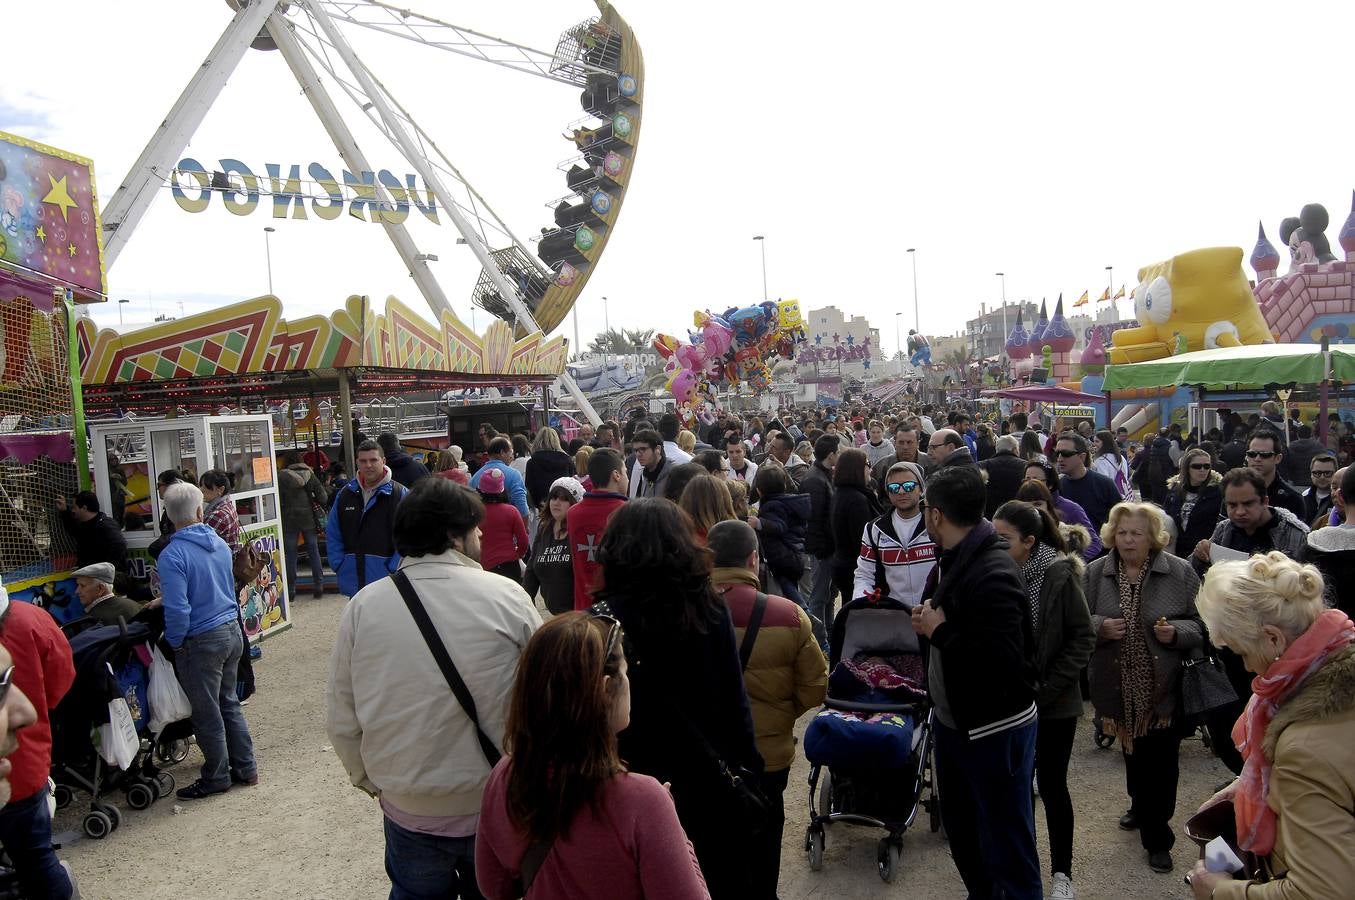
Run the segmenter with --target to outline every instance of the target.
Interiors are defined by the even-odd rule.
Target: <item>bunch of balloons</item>
[[[796,345],[806,339],[798,300],[784,300],[740,308],[730,308],[717,315],[708,310],[694,312],[694,330],[689,333],[687,342],[660,333],[654,340],[655,349],[667,360],[668,388],[680,406],[699,409],[712,401],[717,388],[736,388],[742,383],[747,383],[755,395],[765,392],[771,385],[770,361],[777,357],[793,359]]]

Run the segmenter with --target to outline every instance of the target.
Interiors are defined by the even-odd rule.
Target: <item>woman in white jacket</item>
[[[1095,433],[1095,458],[1090,469],[1111,479],[1116,485],[1122,497],[1126,496],[1130,483],[1130,476],[1128,460],[1119,448],[1114,436],[1109,430],[1102,430]]]

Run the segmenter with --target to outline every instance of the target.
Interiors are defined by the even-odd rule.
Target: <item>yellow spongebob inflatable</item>
[[[1274,342],[1241,266],[1244,250],[1232,246],[1194,250],[1139,270],[1134,309],[1140,326],[1114,332],[1109,357],[1113,365],[1161,358],[1178,352]]]

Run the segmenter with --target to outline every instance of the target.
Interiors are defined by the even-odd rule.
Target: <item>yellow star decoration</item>
[[[35,236],[45,243],[47,236],[45,230],[40,224],[35,233]]]
[[[70,243],[67,249],[70,256],[73,257],[78,253],[77,248],[74,243]]]
[[[43,199],[42,203],[50,203],[60,207],[64,221],[68,221],[68,208],[78,206],[77,202],[70,197],[67,185],[67,176],[62,176],[59,180],[49,174],[48,177],[51,184],[51,189]]]

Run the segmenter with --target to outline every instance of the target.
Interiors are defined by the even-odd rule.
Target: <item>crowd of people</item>
[[[1167,427],[1142,445],[1085,421],[1044,425],[1025,413],[987,420],[963,404],[905,409],[867,402],[837,409],[781,409],[773,419],[708,416],[687,429],[675,413],[582,427],[568,439],[546,426],[529,439],[481,426],[479,447],[444,451],[420,464],[390,434],[357,445],[355,479],[328,485],[298,459],[284,461],[289,580],[296,581],[296,551],[324,528],[329,559],[346,597],[326,688],[327,730],[352,783],[380,801],[392,897],[534,897],[776,898],[796,720],[825,700],[835,615],[841,603],[886,597],[906,604],[935,719],[934,764],[949,849],[970,897],[1073,897],[1077,834],[1067,768],[1087,704],[1103,744],[1120,743],[1127,803],[1117,826],[1138,832],[1147,866],[1162,874],[1176,868],[1178,756],[1183,738],[1200,728],[1236,779],[1205,800],[1200,815],[1231,808],[1232,840],[1250,863],[1243,881],[1195,865],[1187,877],[1195,897],[1341,897],[1355,879],[1355,728],[1354,521],[1345,521],[1355,477],[1345,446],[1321,447],[1270,408],[1201,436]],[[258,781],[233,678],[242,650],[228,570],[239,534],[224,473],[204,473],[200,488],[168,477],[162,487],[169,539],[160,553],[166,624],[206,761],[186,800]],[[0,726],[33,737],[61,689],[62,673],[35,675],[32,652],[15,652],[12,609],[0,621]],[[91,615],[130,611],[112,590],[113,564],[95,559],[80,571],[79,598]],[[1224,673],[1231,697],[1202,706],[1186,688],[1203,665]],[[101,541],[98,508],[77,497],[74,524]],[[1047,853],[1035,839],[1035,786],[1046,821]],[[23,804],[0,809],[0,841],[11,818],[31,814]],[[44,876],[56,883],[66,871],[44,856]]]

